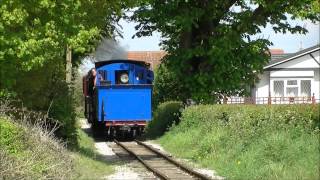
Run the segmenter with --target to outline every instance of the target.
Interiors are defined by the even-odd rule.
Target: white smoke
[[[103,38],[101,42],[97,48],[95,54],[95,62],[110,60],[121,59],[127,59],[127,53],[125,49],[119,45],[116,41],[109,39]]]
[[[80,65],[78,70],[80,74],[81,75],[85,75],[90,69],[94,68],[94,57],[90,56],[85,57],[82,61],[81,64],[82,65]]]

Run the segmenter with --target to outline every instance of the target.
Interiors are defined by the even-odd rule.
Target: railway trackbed
[[[161,179],[169,180],[174,179],[181,179],[185,180],[192,179],[200,179],[207,180],[212,179],[204,175],[199,173],[182,164],[178,162],[172,158],[166,155],[154,148],[140,141],[136,140],[133,142],[121,142],[114,140],[115,143],[122,148],[141,163],[149,170],[155,175]]]

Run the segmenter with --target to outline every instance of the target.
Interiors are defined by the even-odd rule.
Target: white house
[[[273,104],[284,103],[300,103],[298,102],[306,103],[311,102],[312,98],[319,103],[320,95],[320,45],[318,45],[308,48],[292,54],[287,54],[273,55],[269,64],[264,67],[264,73],[259,76],[259,80],[253,89],[251,94],[256,104],[267,103],[268,101]]]

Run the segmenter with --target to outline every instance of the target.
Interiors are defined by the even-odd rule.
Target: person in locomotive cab
[[[88,92],[89,96],[91,96],[92,97],[94,92],[94,88],[96,85],[96,72],[95,68],[92,68],[88,73]]]
[[[86,99],[86,103],[88,106],[88,107],[86,106],[86,113],[90,114],[89,115],[88,120],[89,123],[92,123],[93,119],[93,115],[92,117],[95,107],[95,98],[93,98],[94,94],[94,90],[96,82],[96,72],[95,68],[91,68],[93,69],[90,69],[87,75],[87,81],[86,79],[87,85],[87,91],[88,95]]]

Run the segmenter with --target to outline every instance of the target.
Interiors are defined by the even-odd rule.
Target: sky
[[[262,36],[268,39],[273,42],[273,46],[270,46],[270,48],[276,48],[283,49],[287,53],[291,53],[296,52],[302,47],[304,49],[320,43],[319,31],[320,27],[319,22],[318,24],[314,24],[309,21],[292,21],[291,23],[306,27],[309,32],[305,35],[288,33],[286,34],[279,33],[277,34],[273,32],[272,27],[268,26],[263,30],[261,34],[256,36]],[[123,48],[128,51],[157,51],[161,49],[159,45],[161,38],[161,36],[159,32],[153,34],[153,36],[147,37],[143,37],[139,38],[137,37],[133,39],[131,37],[136,33],[134,26],[137,24],[133,22],[128,22],[121,20],[119,24],[124,28],[122,30],[123,34],[123,38],[119,38],[117,39]]]

